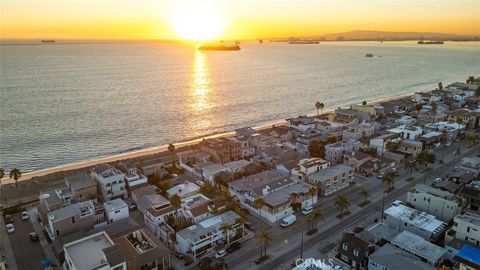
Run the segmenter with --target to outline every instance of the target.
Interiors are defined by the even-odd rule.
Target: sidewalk
[[[7,269],[17,269],[17,265],[16,262],[10,242],[9,238],[5,229],[5,224],[3,216],[3,212],[4,211],[0,212],[0,253],[1,257],[0,262],[3,261],[7,265]]]
[[[48,242],[43,232],[43,227],[38,221],[38,212],[36,207],[33,208],[31,208],[27,209],[29,215],[35,231],[39,237],[39,241],[44,252],[47,258],[51,261],[52,265],[53,265],[57,266],[52,269],[59,269],[57,270],[63,269],[61,265],[59,263],[53,251],[51,246]]]

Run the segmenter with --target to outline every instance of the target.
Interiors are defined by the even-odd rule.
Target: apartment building
[[[203,140],[200,144],[200,150],[201,150],[211,155],[214,162],[220,163],[224,163],[232,161],[241,159],[243,155],[242,147],[242,143],[239,141],[224,137],[220,137],[218,138],[211,138]]]
[[[91,169],[91,175],[96,181],[99,187],[103,200],[107,201],[118,198],[126,199],[127,195],[127,190],[125,182],[125,174],[111,165],[107,164],[100,164]]]
[[[428,213],[447,223],[451,220],[460,212],[461,208],[461,204],[459,200],[458,201],[455,195],[449,192],[440,190],[423,184],[418,184],[409,190],[407,194],[407,202],[412,205],[416,209]]]
[[[318,196],[326,196],[334,193],[348,187],[353,180],[353,168],[342,164],[340,164],[335,166],[321,170],[312,174],[307,177],[306,181],[318,188]]]

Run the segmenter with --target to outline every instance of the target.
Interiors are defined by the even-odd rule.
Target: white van
[[[290,215],[286,217],[281,221],[280,225],[285,228],[293,224],[296,220],[296,216],[294,215]]]
[[[307,215],[313,212],[313,207],[310,205],[308,205],[302,208],[302,213],[303,215]]]

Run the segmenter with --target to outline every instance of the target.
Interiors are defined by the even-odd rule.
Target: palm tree
[[[363,189],[362,187],[361,193],[364,198],[365,202],[367,202],[369,197],[370,197],[369,191],[368,189],[364,187]]]
[[[261,197],[257,197],[254,202],[256,207],[259,211],[260,219],[261,217],[261,210],[265,203],[264,198],[260,196]]]
[[[228,241],[230,240],[229,237],[229,233],[228,233],[232,226],[230,224],[226,223],[222,223],[220,229],[221,227],[221,229],[224,233],[227,240],[227,246],[230,242]]]
[[[343,215],[348,209],[350,205],[350,203],[346,197],[342,194],[343,195],[339,195],[335,198],[334,205],[336,206],[337,210],[339,213],[339,215],[343,217]]]
[[[10,172],[9,178],[12,179],[12,177],[15,181],[15,186],[18,187],[18,181],[22,176],[22,174],[19,168],[13,168]]]
[[[324,107],[325,107],[324,103],[320,103],[320,109],[321,113]]]
[[[438,106],[435,102],[431,102],[431,110],[432,124],[435,119],[435,117],[438,107]]]
[[[312,230],[314,225],[315,220],[315,216],[314,218],[313,214],[314,213],[310,214],[306,217],[306,220],[308,224],[309,230]]]
[[[241,225],[242,227],[242,238],[245,234],[245,230],[244,225],[245,224],[247,220],[246,220],[245,216],[241,215],[239,215],[239,216],[235,221],[236,223]]]
[[[258,236],[261,241],[261,248],[262,246],[260,257],[266,256],[267,252],[267,245],[274,239],[273,235],[270,231],[266,230],[262,230],[260,234]]]
[[[311,202],[312,208],[314,203],[314,198],[317,194],[317,188],[313,186],[311,186],[308,191],[308,193],[311,198]]]
[[[367,102],[365,100],[362,102],[362,106],[365,106],[363,107],[367,106]]]
[[[175,146],[173,144],[169,144],[168,147],[168,151],[173,152],[175,151]]]
[[[411,176],[413,169],[416,169],[416,164],[413,162],[408,161],[405,165],[405,169],[409,171],[409,176]]]
[[[393,189],[394,187],[394,181],[395,177],[399,176],[399,175],[398,171],[390,170],[386,172],[382,180],[382,182],[386,183],[388,189]]]
[[[316,209],[312,214],[314,218],[315,225],[315,229],[317,229],[317,223],[318,219],[323,220],[325,220],[325,216],[323,212],[319,209]]]
[[[181,199],[179,195],[177,194],[175,194],[170,197],[169,201],[171,205],[175,210],[176,223],[178,223],[178,209],[180,209],[181,205]]]
[[[438,85],[438,90],[441,90],[439,91],[443,90],[443,86],[442,82],[439,82]]]
[[[2,180],[5,175],[4,169],[2,168],[0,168],[0,182],[1,194],[3,198],[3,185]]]
[[[419,111],[423,109],[423,104],[419,103],[415,105],[415,110],[417,110],[418,115],[419,113]]]

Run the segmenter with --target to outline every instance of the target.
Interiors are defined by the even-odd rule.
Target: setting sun
[[[191,2],[187,5],[181,5],[175,8],[171,21],[171,23],[177,35],[183,39],[194,40],[211,40],[216,38],[223,33],[226,25],[225,21],[219,8],[210,2],[204,2],[200,3],[196,2]]]

